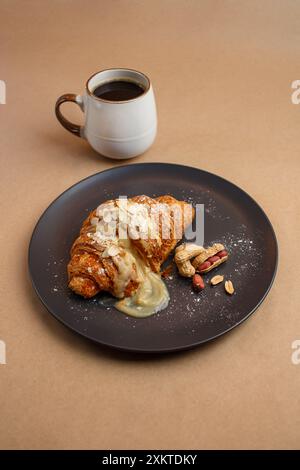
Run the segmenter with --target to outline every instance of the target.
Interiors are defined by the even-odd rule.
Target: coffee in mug
[[[152,144],[156,136],[157,128],[157,122],[156,105],[152,85],[148,77],[141,72],[129,69],[116,68],[98,72],[90,77],[87,81],[84,95],[65,94],[58,98],[55,108],[57,118],[63,127],[75,135],[86,139],[95,150],[105,156],[116,159],[132,158],[146,151]],[[63,103],[68,101],[74,102],[79,105],[85,115],[85,124],[80,126],[69,121],[62,114],[60,108]]]
[[[114,80],[106,83],[101,84],[100,86],[96,87],[92,94],[97,97],[109,101],[125,101],[133,99],[139,97],[146,91],[141,85],[137,83],[124,80]]]

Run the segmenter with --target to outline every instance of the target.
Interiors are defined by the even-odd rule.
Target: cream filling
[[[96,230],[91,236],[104,249],[103,256],[111,257],[118,270],[118,274],[114,280],[114,295],[121,299],[116,302],[115,307],[120,311],[131,316],[140,318],[149,316],[167,307],[170,297],[167,289],[160,275],[152,272],[150,268],[145,263],[132,245],[130,238],[119,239],[115,238],[103,240],[103,221],[96,218],[92,222]],[[131,280],[138,280],[139,286],[135,293],[130,297],[123,298],[126,287]],[[112,204],[98,207],[97,214],[100,218],[103,210],[109,206],[109,220],[114,218],[115,207]],[[134,269],[134,264],[136,267],[136,275]]]
[[[123,256],[117,255],[112,257],[113,261],[116,266],[118,270],[118,275],[114,281],[114,288],[115,296],[119,298],[124,296],[124,292],[128,283],[131,279],[135,280],[137,278],[133,274],[133,266],[136,262],[135,257],[128,251],[130,250],[126,250],[122,252]]]
[[[126,254],[124,258],[118,257],[122,260],[118,265],[119,275],[115,282],[115,290],[119,289],[120,285],[125,286],[123,292],[132,275],[132,267],[127,279],[127,270],[126,255],[133,258],[137,271],[137,279],[140,284],[136,292],[131,297],[127,297],[116,302],[115,307],[120,311],[128,315],[139,318],[146,317],[158,312],[166,308],[169,302],[169,294],[167,289],[159,274],[153,273],[149,267],[145,265],[144,261],[139,257],[138,253],[134,253],[130,240],[123,240],[119,242],[125,250]],[[127,282],[123,283],[126,278]]]
[[[170,297],[167,289],[159,274],[153,273],[150,268],[141,263],[143,266],[138,269],[138,273],[140,284],[136,292],[130,297],[125,298],[116,302],[115,307],[119,310],[128,315],[139,318],[147,317],[162,310],[167,307]]]

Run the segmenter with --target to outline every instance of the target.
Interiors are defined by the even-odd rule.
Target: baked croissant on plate
[[[162,292],[164,284],[159,275],[160,267],[182,237],[184,229],[191,224],[194,214],[194,209],[186,202],[177,200],[171,196],[167,195],[154,198],[142,195],[129,198],[121,198],[107,201],[91,212],[83,224],[79,236],[75,241],[71,249],[71,257],[68,266],[69,287],[76,293],[86,298],[90,298],[102,291],[106,291],[120,299],[136,296],[135,302],[142,312],[146,297],[155,303],[153,299],[156,293],[162,297],[167,297],[167,292]]]

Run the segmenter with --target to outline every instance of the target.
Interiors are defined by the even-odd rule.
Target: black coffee
[[[145,90],[142,86],[137,83],[129,81],[121,80],[116,80],[104,83],[95,88],[93,92],[94,95],[99,98],[110,101],[124,101],[133,99],[138,97],[143,94]]]

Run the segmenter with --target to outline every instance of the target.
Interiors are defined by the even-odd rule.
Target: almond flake
[[[113,245],[108,248],[107,252],[109,256],[115,256],[119,254],[120,252],[119,248],[116,246]]]

